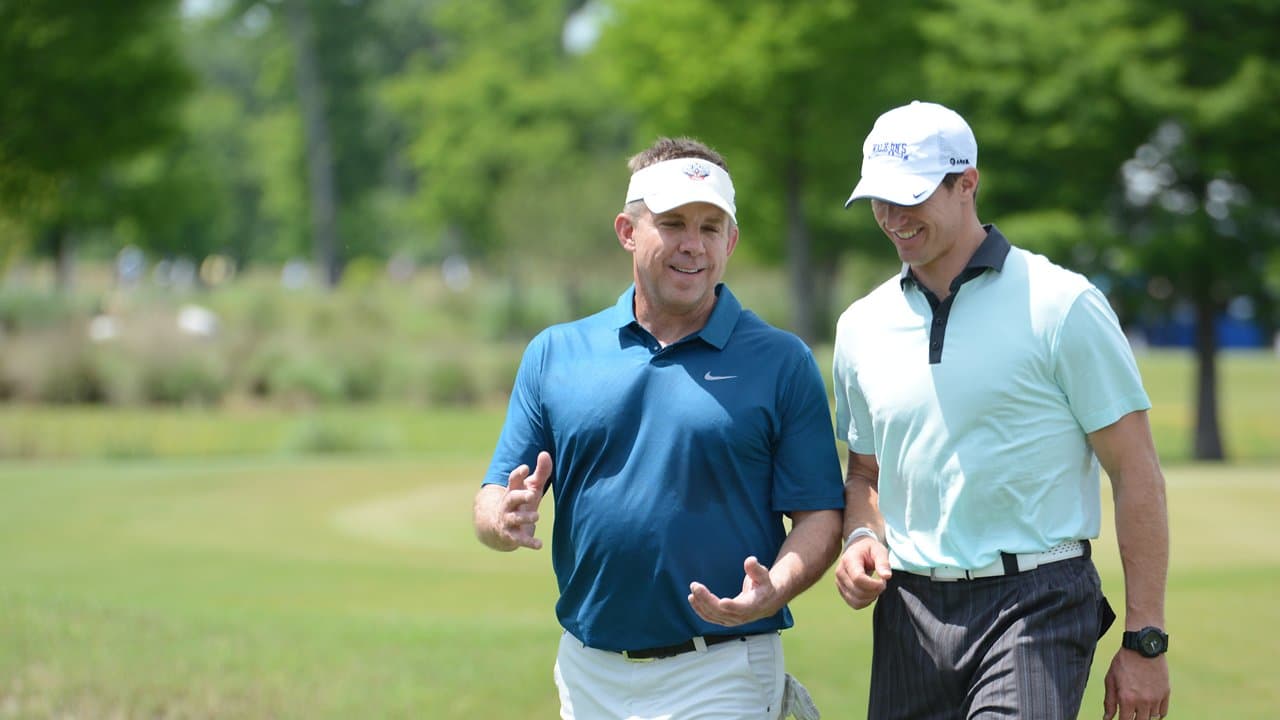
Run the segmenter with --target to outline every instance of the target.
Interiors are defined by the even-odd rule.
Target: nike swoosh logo
[[[929,192],[928,190],[914,194],[912,199],[918,199]]]
[[[714,375],[709,371],[707,371],[704,376],[704,380],[709,381],[715,381],[738,378],[738,376],[730,375],[726,375],[722,376],[718,375]]]

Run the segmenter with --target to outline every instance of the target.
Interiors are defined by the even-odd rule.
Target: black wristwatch
[[[1159,628],[1153,626],[1149,626],[1137,631],[1125,631],[1122,636],[1122,647],[1135,651],[1148,658],[1154,658],[1166,652],[1168,648],[1168,635]]]

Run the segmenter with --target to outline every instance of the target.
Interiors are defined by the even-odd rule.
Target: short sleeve
[[[861,454],[874,455],[876,451],[869,408],[859,386],[856,370],[851,360],[852,354],[849,346],[852,341],[842,323],[838,330],[833,356],[833,387],[836,415],[835,428],[836,436],[847,444],[850,451]]]
[[[781,512],[835,509],[844,508],[843,485],[838,457],[832,437],[831,417],[825,389],[817,364],[811,352],[805,347],[792,365],[790,376],[780,387],[779,410],[780,424],[774,450],[774,475],[772,503],[774,509]]]
[[[522,464],[527,464],[530,468],[535,467],[539,451],[551,448],[541,401],[541,384],[546,348],[546,333],[538,336],[527,346],[518,369],[509,402],[506,418],[489,467],[481,484],[507,485],[510,471]]]
[[[1130,412],[1149,409],[1151,405],[1143,386],[1132,350],[1109,303],[1096,287],[1089,287],[1077,297],[1064,318],[1057,340],[1054,372],[1056,380],[1065,395],[1072,413],[1087,434],[1112,424]]]

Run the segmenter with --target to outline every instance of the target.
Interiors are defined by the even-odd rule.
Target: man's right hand
[[[837,561],[835,577],[838,591],[847,604],[856,609],[862,609],[872,604],[885,589],[887,580],[893,575],[889,564],[888,549],[878,541],[870,537],[860,537],[845,549]]]
[[[488,546],[498,550],[509,551],[524,547],[536,550],[542,548],[542,541],[534,536],[539,516],[538,509],[551,475],[553,465],[550,453],[543,451],[538,454],[536,467],[531,473],[528,465],[521,465],[510,472],[507,486],[489,485],[483,486],[476,499],[475,520],[477,536]]]

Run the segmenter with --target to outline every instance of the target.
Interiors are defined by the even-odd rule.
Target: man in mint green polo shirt
[[[843,553],[837,562],[837,588],[855,610],[875,604],[870,718],[1077,717],[1097,641],[1114,618],[1090,557],[1089,539],[1098,537],[1101,525],[1099,462],[1107,470],[1115,500],[1115,524],[1126,578],[1125,635],[1106,676],[1104,714],[1128,720],[1164,717],[1170,694],[1163,625],[1169,542],[1164,485],[1147,420],[1149,403],[1127,342],[1105,297],[1083,277],[1013,245],[976,215],[977,143],[961,116],[938,104],[914,102],[881,115],[865,142],[861,178],[845,206],[868,197],[874,217],[899,254],[903,271],[848,307],[838,322],[834,361],[837,435],[849,444]]]
[[[786,604],[824,574],[839,547],[843,493],[826,392],[811,351],[793,334],[771,327],[740,304],[721,279],[739,238],[733,185],[721,156],[696,140],[663,138],[633,159],[625,205],[613,222],[618,241],[632,259],[634,283],[613,306],[587,318],[547,328],[531,341],[523,357],[493,459],[475,501],[475,529],[482,542],[498,551],[542,547],[534,532],[544,490],[554,494],[551,560],[561,595],[554,610],[563,630],[554,670],[563,718],[706,718],[775,720],[785,713],[815,718],[798,685],[785,672],[779,632],[794,623]]]

